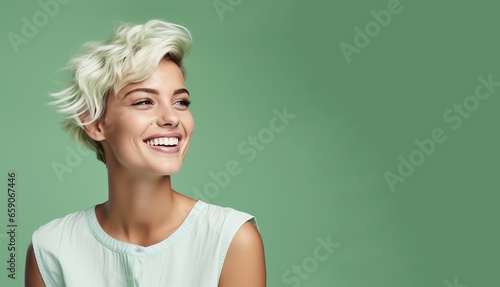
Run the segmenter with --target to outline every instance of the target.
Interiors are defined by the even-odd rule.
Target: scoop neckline
[[[97,240],[106,247],[117,252],[138,257],[144,257],[153,256],[167,251],[172,246],[187,235],[192,228],[200,213],[207,205],[204,201],[198,200],[194,205],[182,223],[173,233],[163,240],[155,244],[148,246],[147,247],[118,240],[112,237],[103,230],[97,219],[95,211],[96,205],[91,207],[86,210],[86,216],[89,227]]]

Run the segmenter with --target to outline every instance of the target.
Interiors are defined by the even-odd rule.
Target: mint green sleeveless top
[[[47,287],[63,286],[72,287],[111,287],[128,286],[155,287],[165,286],[178,287],[217,287],[224,259],[232,239],[242,224],[250,220],[257,228],[257,222],[252,215],[229,208],[198,201],[178,229],[166,239],[156,244],[145,247],[116,240],[103,231],[97,220],[94,207],[53,220],[42,226],[33,233],[32,242],[37,263],[42,277]]]

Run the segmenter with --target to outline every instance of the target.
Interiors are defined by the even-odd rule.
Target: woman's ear
[[[94,140],[99,142],[105,139],[103,126],[101,122],[103,120],[99,119],[98,119],[93,122],[89,124],[83,124],[83,128],[87,135]],[[90,122],[88,115],[86,115],[81,118],[82,123]]]

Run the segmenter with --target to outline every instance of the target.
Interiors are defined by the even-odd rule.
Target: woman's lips
[[[158,133],[150,136],[142,141],[152,149],[159,152],[166,153],[175,153],[179,152],[182,139],[182,134],[178,132],[168,132],[164,133]]]
[[[156,151],[164,153],[168,153],[170,154],[179,152],[180,148],[180,146],[179,144],[175,146],[160,146],[162,145],[154,146],[146,144],[148,147]]]

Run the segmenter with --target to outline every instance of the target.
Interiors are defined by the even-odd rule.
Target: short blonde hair
[[[162,59],[169,59],[175,62],[181,70],[184,77],[186,76],[183,60],[191,48],[192,38],[190,32],[183,26],[159,20],[151,20],[141,26],[128,23],[122,24],[116,27],[113,35],[108,41],[84,43],[80,54],[70,60],[66,68],[71,71],[71,80],[67,87],[59,92],[50,95],[57,99],[50,104],[58,105],[58,112],[64,116],[62,123],[63,129],[78,142],[95,151],[98,159],[105,163],[104,151],[101,144],[88,136],[82,126],[92,123],[101,117],[106,109],[106,99],[111,90],[117,92],[128,84],[145,80],[152,74]],[[87,122],[82,122],[83,117],[89,118]]]

